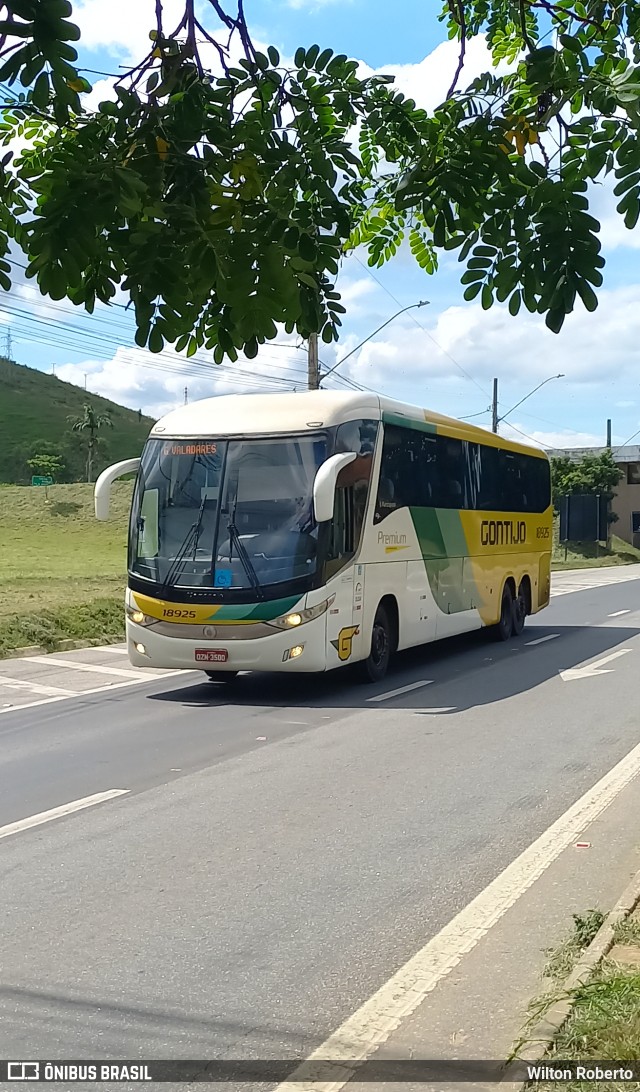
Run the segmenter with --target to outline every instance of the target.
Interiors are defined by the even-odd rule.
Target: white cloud
[[[371,342],[347,365],[352,378],[371,385],[389,387],[389,383],[419,383],[423,391],[431,382],[459,379],[461,367],[485,387],[496,373],[530,382],[532,386],[551,375],[564,372],[566,379],[556,385],[556,398],[561,401],[568,384],[598,384],[618,381],[637,382],[636,354],[640,336],[640,283],[619,289],[600,292],[600,308],[591,315],[578,302],[575,312],[568,317],[561,335],[554,335],[546,328],[543,317],[523,311],[515,320],[504,307],[496,306],[486,313],[476,304],[449,307],[433,319],[428,311],[422,311],[418,327],[407,318],[397,321],[375,340]],[[346,339],[339,352],[341,357],[358,343],[354,338],[350,345]]]
[[[132,408],[141,408],[145,414],[158,418],[185,402],[185,387],[189,402],[217,395],[232,393],[302,389],[306,387],[306,350],[296,350],[296,342],[284,338],[275,346],[266,346],[256,360],[239,359],[236,364],[226,364],[219,368],[205,358],[193,362],[168,350],[160,354],[152,354],[144,349],[120,347],[110,360],[88,359],[79,363],[69,363],[56,366],[56,376],[65,381],[82,387],[87,376],[87,390]]]
[[[419,107],[430,111],[436,108],[444,99],[453,79],[458,61],[460,46],[456,40],[447,40],[439,45],[421,61],[413,64],[387,65],[374,70],[361,61],[360,73],[363,77],[378,74],[395,76],[395,85],[405,96],[414,100]],[[491,55],[483,35],[478,35],[467,43],[464,64],[456,85],[462,90],[483,73],[492,69],[498,76],[509,70],[507,65],[502,65],[494,69]]]
[[[75,0],[73,18],[80,28],[82,46],[89,49],[105,49],[113,53],[124,66],[133,60],[136,64],[152,48],[148,33],[156,27],[155,0]],[[165,28],[171,31],[177,26],[184,11],[184,0],[163,0],[163,16]]]
[[[576,432],[568,430],[546,431],[532,430],[530,425],[519,423],[512,427],[506,422],[499,427],[500,434],[515,441],[526,442],[528,441],[544,449],[573,448],[582,448],[598,446],[602,446],[602,437],[589,432]]]

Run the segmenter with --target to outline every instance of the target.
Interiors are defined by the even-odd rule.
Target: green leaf
[[[566,34],[559,34],[559,41],[563,46],[565,48],[576,54],[580,54],[583,50],[583,46],[579,39],[573,36]]]
[[[46,109],[49,103],[50,91],[49,77],[47,72],[41,72],[37,78],[31,94],[31,98],[35,106],[42,110]]]
[[[465,301],[469,302],[475,299],[482,289],[483,286],[481,280],[468,285],[463,295]]]
[[[556,308],[548,311],[545,318],[545,324],[552,332],[558,334],[563,327],[566,315],[563,308]]]
[[[487,284],[485,284],[482,289],[481,296],[481,305],[484,310],[489,310],[493,304],[493,295],[491,287]]]
[[[586,280],[579,279],[576,283],[576,289],[587,311],[594,313],[598,306],[598,300],[594,291]]]
[[[296,51],[294,57],[294,63],[297,68],[303,68],[305,64],[306,55],[306,51],[303,47],[299,47]]]
[[[510,298],[508,308],[511,315],[513,317],[517,316],[520,310],[522,299],[521,293],[519,290],[515,290]]]
[[[277,67],[280,63],[280,55],[278,51],[274,46],[270,45],[267,49],[267,53],[270,61],[273,67]]]
[[[158,353],[162,351],[164,347],[164,340],[156,322],[152,328],[149,336],[148,345],[149,350],[153,353]]]
[[[327,48],[322,51],[315,62],[314,67],[316,71],[322,71],[333,56],[333,49]]]
[[[315,44],[306,52],[304,66],[309,69],[313,68],[320,52],[320,46]]]

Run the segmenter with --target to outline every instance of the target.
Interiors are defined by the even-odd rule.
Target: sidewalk
[[[435,987],[370,1056],[372,1065],[388,1060],[443,1061],[441,1078],[426,1082],[412,1076],[412,1065],[401,1082],[385,1081],[384,1092],[435,1092],[496,1087],[474,1062],[505,1062],[512,1054],[530,1020],[530,1004],[550,989],[543,976],[549,953],[562,944],[573,929],[573,915],[584,915],[594,907],[608,914],[640,869],[640,824],[632,819],[640,815],[640,779],[635,778],[580,836],[580,840],[562,852],[543,874]],[[359,1080],[357,1071],[347,1085],[348,1092],[369,1092],[376,1087],[374,1067],[371,1079]],[[339,1079],[314,1086],[317,1092],[337,1092],[342,1086]],[[466,1076],[457,1076],[451,1064],[453,1060],[469,1064]],[[370,1030],[373,1037],[379,1034],[380,1025]],[[478,1080],[472,1077],[477,1068]],[[577,848],[584,841],[586,848]]]

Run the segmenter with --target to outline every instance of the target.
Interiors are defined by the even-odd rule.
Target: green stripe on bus
[[[223,605],[208,620],[213,621],[269,621],[291,611],[300,601],[301,596],[294,596],[267,602],[238,605]]]
[[[445,614],[453,614],[472,609],[480,604],[480,596],[468,562],[469,550],[459,512],[455,510],[411,507],[410,512],[423,558],[431,592],[438,609]]]
[[[409,419],[397,414],[383,411],[382,418],[383,423],[415,430],[434,435],[437,433],[436,425],[425,420],[419,420]]]

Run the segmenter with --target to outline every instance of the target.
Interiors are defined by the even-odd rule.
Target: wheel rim
[[[504,628],[508,628],[510,620],[510,615],[511,603],[508,596],[504,595],[502,602],[502,606],[501,623]]]
[[[515,609],[516,623],[519,625],[524,623],[526,612],[525,604],[523,595],[519,594],[515,602]]]
[[[371,652],[371,660],[376,667],[381,665],[386,657],[389,644],[387,632],[383,625],[376,623],[373,628]]]

